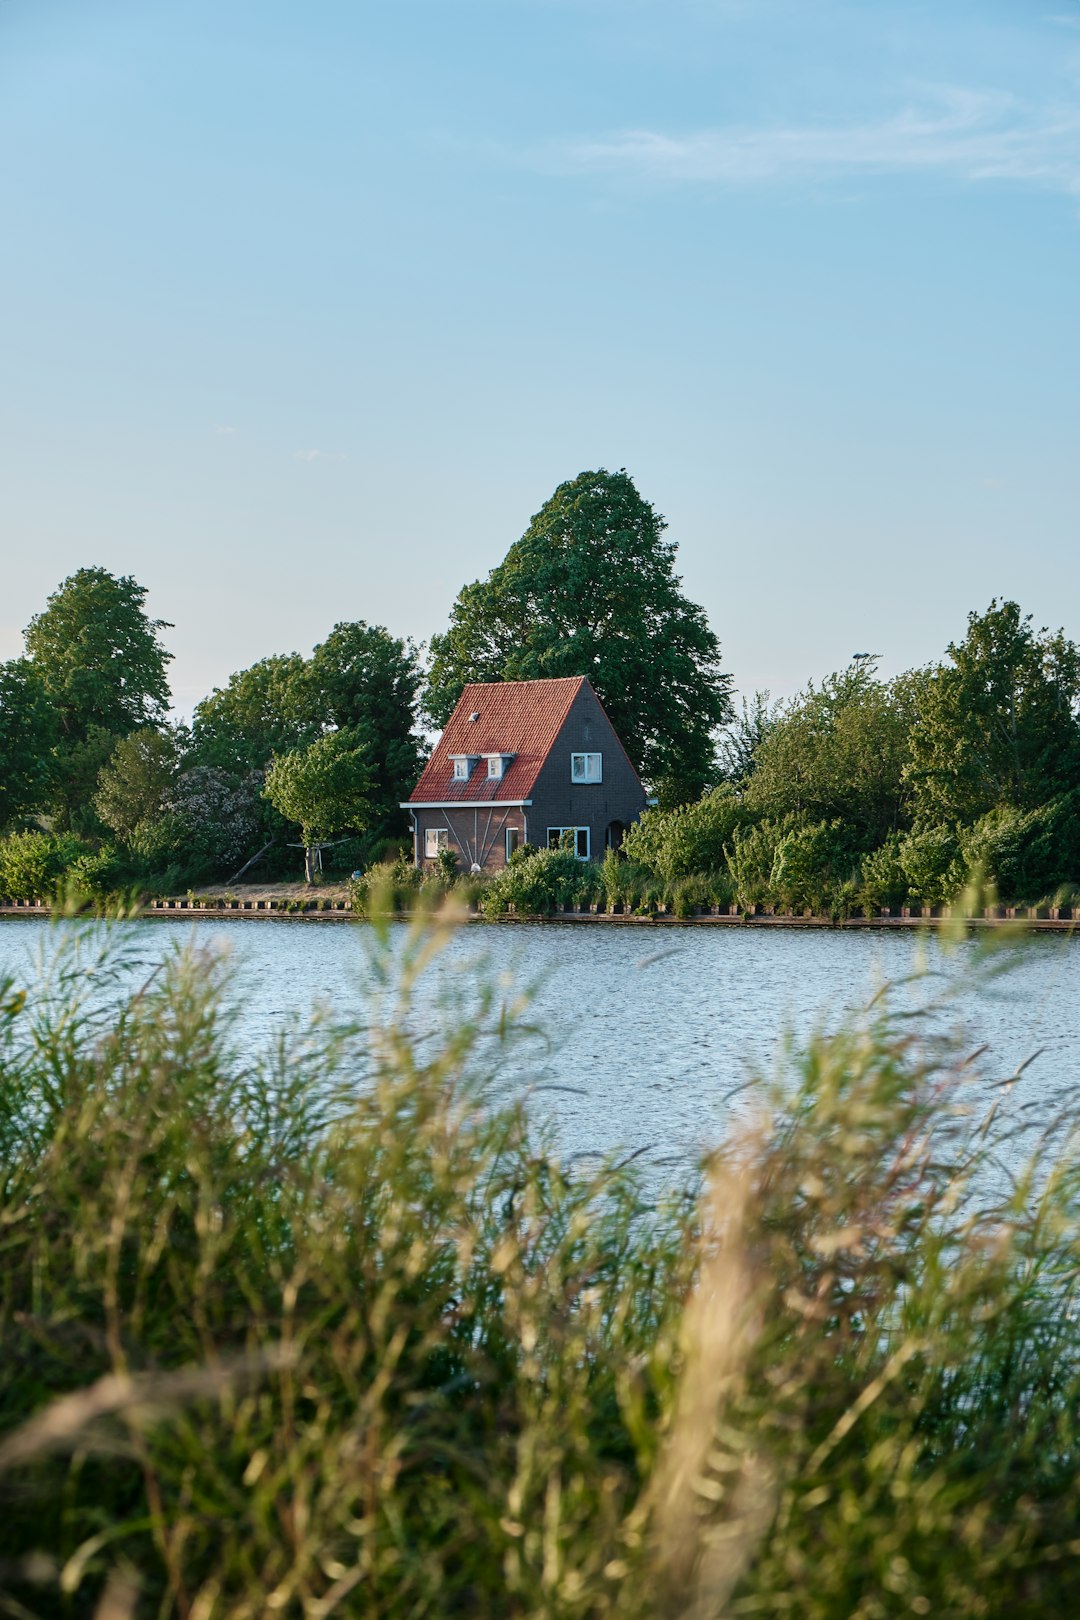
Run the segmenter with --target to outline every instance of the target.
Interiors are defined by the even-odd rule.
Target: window
[[[505,834],[506,859],[508,864],[511,857],[520,845],[521,839],[520,829],[516,827],[507,827]]]
[[[430,827],[425,830],[425,858],[430,859],[436,858],[440,850],[449,849],[449,830],[445,827]]]
[[[575,783],[600,783],[602,779],[602,755],[598,753],[571,753],[571,780]]]
[[[470,775],[471,762],[468,757],[455,757],[453,760],[453,776],[455,780],[468,780]]]
[[[500,755],[488,756],[487,765],[487,774],[489,779],[499,779],[503,776],[504,764],[503,756]]]
[[[548,847],[552,849],[560,848],[564,834],[571,834],[573,838],[573,850],[578,860],[588,860],[590,856],[590,831],[588,827],[549,827],[547,831]]]

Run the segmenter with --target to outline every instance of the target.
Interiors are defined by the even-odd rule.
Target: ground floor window
[[[572,835],[574,851],[578,859],[585,860],[590,859],[590,832],[588,827],[549,827],[547,831],[548,847],[552,849],[560,848],[564,833]]]
[[[435,859],[440,851],[449,848],[449,830],[444,827],[432,827],[425,830],[425,858]]]
[[[520,845],[521,839],[520,829],[516,827],[507,827],[505,833],[505,847],[507,864],[511,857]]]

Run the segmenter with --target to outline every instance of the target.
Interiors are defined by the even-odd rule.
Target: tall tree
[[[891,832],[910,824],[911,787],[904,774],[910,755],[913,715],[907,680],[884,684],[864,665],[854,665],[805,690],[774,714],[754,753],[754,767],[746,782],[744,798],[748,808],[774,818],[794,813],[812,822],[844,820],[857,847],[873,849]]]
[[[467,585],[457,598],[446,634],[433,636],[425,708],[435,725],[444,725],[466,682],[588,675],[632,760],[669,803],[697,797],[716,775],[714,732],[731,714],[730,679],[719,668],[720,648],[702,609],[686,599],[674,570],[675,544],[664,539],[665,521],[639,493],[625,469],[615,472],[587,471],[559,487],[486,580]]]
[[[57,714],[42,682],[27,659],[17,659],[0,665],[0,831],[21,815],[42,809],[46,804],[53,777],[53,751],[57,737]]]
[[[274,756],[302,747],[319,735],[318,705],[308,679],[308,663],[297,653],[270,656],[232,675],[224,688],[216,688],[196,706],[193,717],[192,755],[199,763],[240,774],[265,769]]]
[[[389,834],[405,826],[399,805],[414,785],[420,766],[420,749],[415,730],[417,695],[422,679],[417,651],[412,643],[392,636],[385,628],[358,621],[338,623],[307,661],[296,653],[267,658],[232,676],[226,686],[211,693],[194,711],[193,759],[239,774],[267,768],[272,758],[301,750],[331,730],[346,728],[366,751],[372,774],[368,825],[373,834]]]
[[[321,737],[307,747],[276,758],[267,772],[264,795],[277,811],[289,821],[299,825],[305,854],[305,878],[311,883],[315,874],[315,851],[319,843],[342,831],[364,831],[370,814],[371,764],[365,748],[352,733],[342,730]]]
[[[148,591],[131,576],[116,577],[103,567],[82,568],[65,580],[49,598],[45,610],[33,618],[25,634],[26,649],[36,672],[56,707],[62,746],[84,744],[97,732],[120,737],[140,727],[161,723],[169,707],[169,690],[165,670],[172,656],[161,644],[157,632],[170,627],[165,621],[149,619],[143,608]]]
[[[165,813],[180,767],[184,744],[183,733],[171,729],[142,728],[117,741],[107,765],[99,773],[95,807],[103,823],[121,839],[129,843],[140,824],[156,822]]]
[[[948,647],[950,661],[929,672],[917,691],[917,717],[909,773],[920,820],[969,823],[1001,805],[1026,811],[1077,785],[1080,775],[1080,729],[1076,718],[1080,693],[1080,649],[1060,631],[1036,630],[1015,602],[994,600],[984,614],[970,613],[965,639]]]
[[[338,623],[323,642],[316,646],[307,671],[312,704],[323,723],[347,730],[366,753],[371,769],[369,825],[373,832],[388,834],[406,825],[399,807],[414,786],[421,766],[421,747],[415,730],[418,693],[423,680],[418,654],[413,642],[393,637],[385,628],[359,621]]]
[[[723,729],[719,738],[718,753],[723,780],[743,788],[756,768],[759,749],[784,708],[782,702],[771,703],[769,690],[754,692],[751,702],[742,697],[740,709]]]

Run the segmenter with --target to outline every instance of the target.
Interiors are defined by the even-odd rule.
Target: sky
[[[558,484],[591,467],[625,468],[668,521],[686,594],[705,607],[738,690],[788,694],[869,650],[886,675],[933,659],[995,595],[1080,638],[1080,12],[1078,0],[242,0],[0,0],[0,658],[19,654],[23,626],[74,568],[99,564],[148,586],[148,611],[166,621],[178,713],[260,656],[313,647],[337,620],[362,618],[422,642],[445,626],[457,590],[495,566]]]

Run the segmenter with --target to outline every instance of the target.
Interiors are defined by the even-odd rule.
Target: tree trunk
[[[305,859],[305,882],[310,885],[314,883],[316,870],[316,845],[305,845],[304,855]]]

